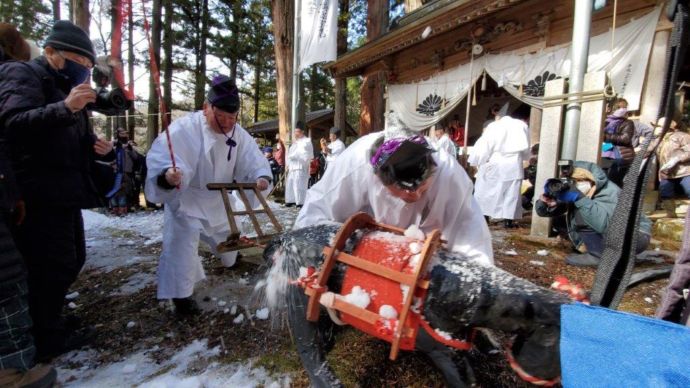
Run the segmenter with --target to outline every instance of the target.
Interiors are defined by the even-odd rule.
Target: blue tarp
[[[561,355],[562,381],[564,387],[681,387],[685,388],[690,387],[690,328],[664,321],[577,303],[561,307]]]

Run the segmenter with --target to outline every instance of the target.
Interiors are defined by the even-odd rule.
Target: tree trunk
[[[262,69],[263,61],[262,63],[263,45],[259,45],[257,50],[255,66],[254,71],[254,88],[253,99],[254,105],[253,122],[258,122],[259,113],[260,93],[260,88],[261,84],[260,80]]]
[[[159,108],[159,100],[156,89],[155,77],[159,75],[151,72],[149,79],[149,97],[147,123],[147,150],[159,134],[159,122],[158,118]],[[160,67],[160,60],[159,62],[160,52],[161,26],[161,0],[154,0],[152,7],[151,43],[153,52],[153,57],[149,59],[156,62]]]
[[[119,11],[122,6],[121,2],[125,0],[113,0],[111,3],[111,31],[115,31],[115,29],[122,26],[122,22],[121,20],[122,15]],[[122,50],[121,48],[122,38],[120,35],[120,47],[119,52],[114,52],[117,51],[112,43],[112,39],[116,36],[112,33],[110,42],[104,41],[104,44],[110,44],[110,55],[122,64]],[[125,116],[125,112],[120,112],[117,117],[113,117],[113,126],[116,128],[127,128],[127,121]],[[110,83],[112,88],[117,88],[125,85],[119,85],[118,81],[115,77],[114,71],[124,71],[121,69],[113,69],[113,73],[110,78]],[[106,131],[106,136],[109,140],[112,135],[109,128]]]
[[[128,57],[127,64],[128,62],[128,88],[132,94],[133,98],[135,96],[134,91],[135,84],[134,83],[134,60],[135,62],[133,27],[133,7],[132,0],[127,0],[128,14]],[[136,142],[135,135],[135,128],[136,124],[135,119],[136,110],[133,102],[132,105],[129,109],[129,115],[127,124],[127,128],[130,139]]]
[[[374,131],[378,131],[383,129],[384,125],[384,94],[387,77],[386,72],[379,70],[365,71],[361,89],[361,103],[360,126],[359,131],[361,136]],[[368,0],[367,21],[367,42],[371,41],[385,33],[388,25],[388,0]]]
[[[289,133],[291,125],[291,95],[293,66],[292,59],[293,55],[294,23],[294,1],[290,0],[271,0],[271,11],[273,26],[275,59],[276,63],[277,83],[277,100],[279,120],[279,131],[280,137],[283,141],[287,142],[289,138]]]
[[[90,18],[89,5],[89,0],[71,0],[72,4],[73,20],[72,18],[73,23],[80,27],[89,35]]]
[[[197,64],[195,84],[195,109],[198,110],[202,109],[203,104],[205,100],[206,74],[206,64],[207,42],[208,36],[209,38],[208,24],[209,19],[208,0],[202,0],[201,31],[199,39],[199,50],[197,60]]]
[[[231,35],[230,37],[231,43],[231,47],[236,48],[240,43],[240,23],[232,23],[230,26]],[[236,82],[237,75],[239,59],[236,50],[233,50],[232,55],[230,55],[230,78]],[[244,20],[243,11],[243,1],[235,1],[232,8],[233,16],[233,20]]]
[[[341,130],[341,137],[344,138],[347,125],[346,116],[347,118],[347,95],[346,78],[339,77],[335,79],[335,102],[334,125]],[[348,25],[350,17],[349,8],[349,0],[339,0],[340,14],[338,19],[337,53],[339,57],[347,52],[347,43]]]
[[[173,63],[173,32],[172,28],[173,18],[173,0],[163,0],[164,4],[165,13],[164,34],[163,49],[165,57],[164,72],[164,81],[163,85],[164,93],[164,101],[168,113],[172,112],[172,91]]]
[[[57,21],[61,19],[61,7],[60,0],[52,0],[52,5],[53,17],[54,21]]]
[[[310,73],[310,77],[309,90],[310,90],[309,97],[305,109],[307,111],[312,111],[316,110],[316,104],[318,88],[317,81],[318,74],[317,73],[317,65],[312,65],[310,69],[311,75]]]

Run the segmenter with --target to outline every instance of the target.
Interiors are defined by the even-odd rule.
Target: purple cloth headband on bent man
[[[385,141],[377,149],[373,157],[371,158],[370,163],[377,169],[383,165],[387,161],[391,155],[395,153],[405,141],[409,141],[421,145],[428,146],[428,143],[424,137],[420,135],[416,135],[408,138],[396,138]]]

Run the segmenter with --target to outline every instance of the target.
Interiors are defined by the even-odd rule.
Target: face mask
[[[74,87],[84,82],[90,74],[90,70],[86,67],[78,63],[67,58],[62,57],[66,60],[62,69],[57,70],[60,74],[68,78],[71,86]]]
[[[592,184],[588,181],[579,181],[581,182],[577,182],[576,185],[577,190],[586,195],[587,194],[588,194],[592,187]]]

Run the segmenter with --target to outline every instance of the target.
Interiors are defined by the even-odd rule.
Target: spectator
[[[604,238],[620,194],[620,188],[614,183],[608,179],[600,167],[592,163],[581,161],[575,161],[573,171],[570,177],[575,183],[575,187],[571,187],[567,190],[562,192],[555,199],[545,194],[538,199],[535,206],[538,215],[542,217],[565,217],[565,222],[554,222],[555,225],[563,223],[562,229],[566,230],[569,238],[576,250],[587,253],[572,254],[566,257],[566,262],[571,265],[578,266],[595,266],[599,264],[604,247]],[[640,224],[637,246],[637,253],[644,251],[650,242],[651,222],[642,214]]]
[[[310,187],[320,180],[324,173],[326,168],[326,157],[323,152],[321,152],[314,150],[314,157],[310,160],[309,169],[309,175],[310,175],[308,187]]]
[[[656,151],[660,166],[658,175],[659,179],[659,193],[663,208],[667,210],[669,216],[675,217],[675,203],[674,199],[679,193],[685,198],[690,199],[690,135],[679,129],[675,121],[671,121],[669,129],[657,148]],[[661,118],[658,123],[654,132],[654,136],[659,136],[666,118]]]
[[[305,136],[304,131],[304,123],[298,122],[294,131],[294,142],[290,145],[287,155],[287,174],[285,196],[285,205],[289,207],[296,205],[300,207],[303,205],[308,187],[310,175],[309,174],[309,165],[314,153],[311,139]]]
[[[456,145],[460,147],[464,147],[464,126],[460,122],[459,116],[456,113],[450,123],[448,134]]]
[[[166,136],[161,134],[154,142],[147,156],[148,173],[146,187],[147,198],[155,202],[165,203],[164,214],[163,248],[159,262],[157,298],[162,299],[172,299],[179,316],[197,315],[201,312],[193,298],[194,284],[206,278],[198,252],[199,238],[208,243],[226,267],[234,266],[238,251],[221,253],[216,251],[216,246],[227,239],[229,232],[227,215],[219,192],[207,190],[206,184],[216,182],[255,182],[259,190],[268,190],[272,173],[268,162],[249,133],[237,123],[240,100],[238,90],[233,81],[224,76],[215,76],[202,111],[192,113],[172,123],[168,130],[171,141],[174,146],[176,169],[173,166]]]
[[[110,201],[111,211],[118,216],[123,216],[133,204],[133,200],[135,190],[136,168],[144,157],[135,150],[127,132],[124,128],[118,128],[116,132],[117,138],[114,144],[114,148],[116,157],[115,167],[116,175],[114,186],[106,196]],[[137,194],[136,201],[138,203],[139,198]]]
[[[83,344],[87,338],[83,333],[75,332],[62,317],[64,298],[71,284],[76,280],[85,260],[85,243],[81,209],[102,206],[102,198],[97,190],[93,173],[96,157],[112,156],[112,143],[97,138],[92,131],[86,105],[95,102],[96,94],[86,81],[95,60],[94,50],[88,35],[69,21],[57,21],[45,41],[44,55],[26,64],[14,62],[3,65],[0,82],[0,124],[10,137],[17,168],[15,172],[26,206],[26,219],[17,229],[16,242],[27,264],[30,312],[33,320],[33,332],[39,359],[48,359]]]
[[[273,156],[273,149],[267,146],[263,148],[264,155],[268,161],[272,174],[273,178],[273,182],[277,182],[279,178],[279,175],[281,171],[281,167]]]
[[[276,142],[275,149],[273,155],[277,162],[281,167],[281,172],[285,171],[284,170],[285,164],[285,152],[286,148],[281,138],[279,133],[277,133],[276,136],[277,144]]]
[[[456,159],[457,155],[456,145],[455,145],[448,135],[445,127],[437,124],[435,131],[435,139],[434,148],[438,151],[443,150]]]
[[[532,145],[530,152],[530,157],[528,162],[528,166],[524,170],[524,177],[530,182],[530,186],[523,192],[522,197],[522,205],[523,209],[527,210],[531,210],[533,207],[534,188],[536,180],[537,168],[538,155],[539,149],[539,143]]]
[[[611,115],[607,116],[604,132],[604,142],[602,146],[602,168],[606,171],[608,178],[618,186],[622,188],[623,180],[635,156],[635,152],[633,146],[633,139],[635,131],[633,122],[627,119],[627,109],[622,107],[615,110]]]
[[[528,128],[524,121],[507,116],[507,103],[499,112],[500,119],[489,124],[480,138],[475,144],[473,151],[468,160],[471,165],[478,167],[474,195],[484,215],[496,219],[503,219],[505,228],[515,227],[514,220],[522,218],[522,207],[520,190],[523,178],[523,159],[529,156],[529,139]]]
[[[27,275],[23,260],[15,245],[10,230],[14,225],[22,223],[24,204],[19,199],[19,192],[11,166],[10,152],[7,142],[7,134],[4,128],[0,128],[0,174],[5,177],[0,182],[0,386],[14,387],[39,386],[51,386],[57,378],[56,370],[48,365],[35,365],[36,348],[30,332],[32,323],[29,313]],[[0,23],[0,64],[10,61],[29,61],[29,47],[14,26],[6,23]]]
[[[325,161],[324,172],[328,165],[333,163],[336,159],[345,149],[345,145],[340,138],[340,130],[336,127],[332,127],[329,131],[329,136],[330,144],[326,145],[324,140],[321,144],[322,152],[325,156]]]

